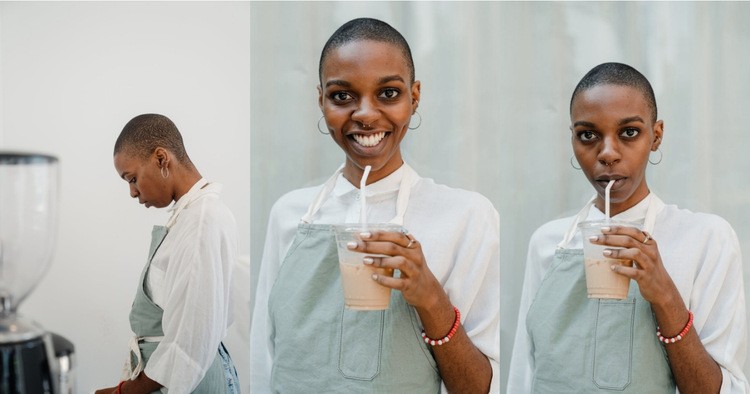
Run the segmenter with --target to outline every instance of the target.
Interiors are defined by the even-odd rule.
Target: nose
[[[610,166],[620,161],[622,157],[619,148],[619,140],[615,137],[608,136],[603,139],[599,153],[597,157],[598,161],[603,165]]]
[[[351,118],[352,120],[361,124],[365,127],[371,125],[378,119],[379,113],[378,104],[375,100],[365,97],[360,100],[357,109],[352,113]]]
[[[133,199],[134,198],[138,197],[139,193],[134,183],[130,183],[129,186],[130,195]]]

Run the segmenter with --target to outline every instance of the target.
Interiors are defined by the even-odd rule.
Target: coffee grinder
[[[17,314],[18,306],[37,285],[48,269],[52,259],[57,230],[58,210],[58,158],[49,155],[30,153],[0,152],[0,394],[72,393],[74,389],[73,365],[74,359],[73,345],[63,337],[49,332],[33,321]]]

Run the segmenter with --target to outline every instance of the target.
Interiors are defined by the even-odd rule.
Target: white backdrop
[[[190,157],[206,178],[224,184],[223,198],[234,213],[240,230],[240,254],[249,254],[249,158],[250,52],[249,3],[193,3],[1,2],[0,7],[0,116],[0,148],[48,152],[61,158],[61,212],[56,255],[48,273],[28,300],[21,305],[20,312],[75,342],[77,359],[78,392],[85,393],[118,382],[130,334],[128,315],[140,272],[145,262],[152,224],[164,224],[169,215],[163,210],[145,209],[129,197],[127,185],[115,172],[112,162],[113,143],[126,122],[134,116],[148,111],[168,115],[182,132]],[[248,347],[228,347],[235,360],[247,359]],[[242,377],[245,363],[237,366]]]
[[[750,255],[750,186],[746,180],[750,169],[750,134],[746,130],[750,120],[750,73],[746,72],[750,59],[750,3],[594,3],[536,2],[424,3],[315,3],[253,3],[251,9],[252,54],[251,141],[252,280],[256,278],[270,207],[276,199],[289,190],[322,182],[344,158],[330,138],[317,133],[317,69],[319,54],[326,39],[340,25],[355,17],[368,16],[386,20],[403,33],[413,50],[417,79],[422,80],[422,127],[406,136],[403,148],[406,160],[423,175],[453,186],[479,191],[493,201],[501,215],[501,381],[504,388],[514,335],[528,240],[533,230],[548,220],[575,213],[594,192],[582,174],[570,167],[569,98],[575,85],[591,67],[606,61],[626,62],[643,72],[653,84],[665,128],[662,164],[649,167],[649,186],[666,201],[692,210],[718,213],[734,226],[746,255]],[[745,283],[749,282],[750,269],[745,268]]]

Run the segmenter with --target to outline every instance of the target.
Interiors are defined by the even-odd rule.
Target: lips
[[[364,147],[373,147],[379,144],[385,137],[387,133],[383,131],[369,134],[351,134],[351,137],[360,145]]]
[[[613,174],[611,175],[602,175],[596,178],[595,181],[602,189],[606,188],[610,181],[614,180],[615,182],[612,187],[612,191],[617,189],[628,179],[624,175]]]

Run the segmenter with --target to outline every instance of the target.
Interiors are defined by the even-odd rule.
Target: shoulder
[[[683,231],[688,228],[693,233],[701,236],[706,239],[721,238],[725,238],[729,236],[736,237],[735,233],[730,223],[722,217],[715,214],[699,212],[693,212],[687,209],[680,208],[673,204],[666,205],[658,216],[660,225],[671,232]]]
[[[185,209],[181,215],[185,215],[188,220],[192,222],[199,222],[204,224],[221,225],[235,225],[235,219],[233,214],[227,205],[222,200],[219,193],[215,192],[210,192],[199,197]]]
[[[311,201],[316,195],[319,192],[322,185],[317,186],[297,189],[288,192],[281,196],[273,205],[272,210],[278,210],[282,209],[287,210],[301,211],[303,213],[306,211]]]
[[[529,242],[530,246],[535,245],[548,245],[550,244],[555,245],[561,241],[572,224],[575,218],[574,216],[564,218],[556,219],[548,222],[542,225],[535,230],[532,235]]]
[[[437,210],[433,213],[437,215],[446,212],[459,212],[463,214],[497,216],[497,212],[490,200],[480,193],[452,187],[445,185],[435,183],[431,178],[421,178],[414,188],[412,199],[417,202],[424,203],[432,208]]]

